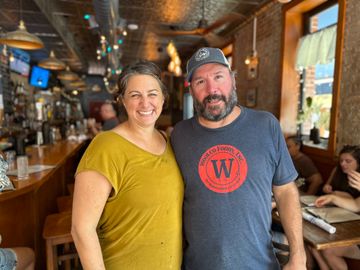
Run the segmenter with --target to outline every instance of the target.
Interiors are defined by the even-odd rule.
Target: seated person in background
[[[356,145],[345,145],[340,152],[338,165],[334,168],[328,180],[323,188],[323,193],[333,193],[333,191],[336,195],[347,196],[351,196],[354,198],[360,197],[360,191],[356,188],[358,181],[354,182],[356,178],[359,179],[360,167],[360,146]],[[352,184],[349,183],[353,180]]]
[[[12,269],[21,270],[32,270],[34,269],[35,261],[35,257],[34,252],[31,248],[23,247],[16,247],[12,248],[0,248],[0,269],[3,270],[14,270]],[[0,236],[0,244],[1,242],[1,234]]]
[[[313,162],[310,158],[300,151],[302,144],[301,139],[296,136],[291,136],[286,139],[286,143],[291,157],[295,167],[298,173],[298,178],[305,178],[305,184],[299,187],[300,191],[307,195],[315,195],[319,190],[323,182],[322,177]]]
[[[97,127],[95,121],[89,121],[88,125],[93,135],[96,135],[101,131],[111,130],[119,124],[119,121],[117,116],[117,112],[114,107],[114,105],[110,102],[105,102],[105,103],[101,105],[100,112],[101,117],[103,122],[101,128]]]
[[[334,269],[339,270],[344,270],[348,269],[345,259],[346,258],[356,259],[360,260],[360,245],[354,245],[352,246],[344,247],[340,247],[330,248],[319,251],[312,248],[312,253],[318,263],[319,268],[322,270]],[[315,202],[316,207],[321,207],[331,203],[339,207],[355,212],[360,212],[360,195],[355,199],[349,196],[347,197],[343,196],[333,193],[333,194],[321,196]],[[357,178],[357,183],[360,183],[360,178]],[[357,186],[359,192],[360,191],[360,187]]]

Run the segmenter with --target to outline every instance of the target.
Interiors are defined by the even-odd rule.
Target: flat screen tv
[[[44,88],[43,89],[48,87],[48,84],[50,75],[50,71],[37,66],[33,66],[31,70],[30,83],[30,85],[40,88]]]
[[[13,48],[9,48],[10,52],[13,56],[12,61],[10,61],[10,70],[25,77],[29,77],[30,65],[30,55],[26,52],[22,50]]]

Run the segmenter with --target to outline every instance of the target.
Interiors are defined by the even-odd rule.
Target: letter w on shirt
[[[219,160],[211,160],[216,177],[219,178],[221,177],[222,173],[224,173],[225,177],[228,178],[230,177],[230,173],[232,168],[232,164],[234,159],[223,159]],[[230,162],[225,162],[228,160]],[[229,164],[227,168],[227,163]],[[220,166],[220,170],[219,168]]]

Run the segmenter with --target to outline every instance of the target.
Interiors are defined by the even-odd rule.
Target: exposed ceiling
[[[16,30],[20,17],[24,20],[28,31],[39,36],[45,44],[45,48],[37,51],[31,51],[31,59],[35,62],[48,57],[50,50],[54,50],[56,56],[70,66],[72,70],[82,73],[96,73],[105,70],[108,59],[97,60],[97,50],[100,45],[100,36],[105,34],[108,40],[113,38],[124,39],[116,56],[120,59],[120,65],[125,65],[137,59],[147,59],[157,63],[165,69],[170,59],[166,51],[167,44],[172,40],[181,58],[186,60],[195,48],[203,45],[220,46],[224,45],[231,40],[233,29],[251,15],[262,5],[270,0],[203,0],[161,0],[18,0],[0,0],[0,33]],[[178,31],[190,31],[197,28],[202,17],[207,20],[207,26],[211,26],[209,33],[203,31],[193,32],[189,35],[174,35]],[[84,20],[84,14],[93,15],[100,27],[90,27],[90,20]],[[138,30],[129,30],[129,24],[138,24]],[[225,16],[228,16],[216,26],[212,24]],[[122,30],[127,30],[127,36],[122,36]],[[112,12],[114,6],[118,11]],[[110,15],[102,16],[104,12]]]

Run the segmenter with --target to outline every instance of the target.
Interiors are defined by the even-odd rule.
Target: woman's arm
[[[107,200],[112,189],[110,182],[102,175],[94,171],[86,171],[80,173],[76,176],[74,194],[72,216],[72,227],[71,231],[83,268],[95,270],[105,269],[100,245],[96,229],[100,218]]]
[[[338,196],[338,195],[331,194],[329,195],[320,196],[315,202],[316,207],[321,207],[326,205],[330,203],[332,203],[337,206],[348,210],[354,212],[360,212],[360,197],[354,199],[351,197]]]
[[[331,183],[333,180],[337,167],[335,167],[332,171],[328,179],[324,185],[323,188],[323,192],[326,193],[330,193],[332,192],[332,188]]]

